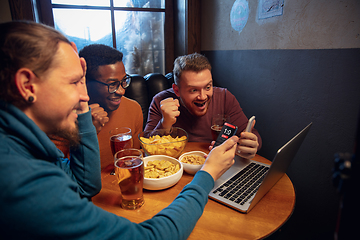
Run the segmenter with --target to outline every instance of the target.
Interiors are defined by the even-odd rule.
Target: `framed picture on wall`
[[[279,16],[283,14],[284,0],[259,0],[258,11],[258,17],[259,19],[263,19],[270,18],[275,16]]]

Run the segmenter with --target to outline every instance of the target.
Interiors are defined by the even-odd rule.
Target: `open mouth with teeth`
[[[116,105],[120,103],[121,98],[110,98],[109,100],[111,103]]]
[[[194,102],[194,105],[200,108],[205,106],[205,105],[207,101],[202,101],[204,102]]]
[[[192,113],[193,114],[197,116],[201,116],[206,113],[208,106],[208,100],[204,100],[206,101],[199,101],[193,102]]]
[[[110,99],[110,101],[116,102],[120,101],[120,98],[114,98]]]
[[[113,98],[109,98],[105,99],[107,100],[104,105],[106,110],[111,112],[112,111],[116,110],[119,106],[121,101],[121,97],[111,97]]]

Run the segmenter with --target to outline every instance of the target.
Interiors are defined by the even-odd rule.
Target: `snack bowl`
[[[179,181],[183,174],[183,165],[176,159],[175,158],[164,155],[152,155],[143,158],[144,166],[145,167],[149,166],[148,165],[149,161],[162,160],[168,161],[174,164],[179,166],[179,170],[173,174],[169,176],[158,178],[146,178],[144,173],[144,179],[143,188],[149,190],[162,190],[173,186]]]
[[[195,164],[183,162],[186,157],[192,156],[199,157],[203,157],[207,154],[206,153],[201,151],[190,151],[192,152],[187,152],[183,154],[179,157],[179,160],[183,166],[185,172],[186,172],[193,175],[198,171],[200,170],[204,163],[200,164]]]
[[[188,139],[188,135],[186,131],[181,128],[175,127],[170,128],[172,129],[161,129],[144,131],[139,134],[138,137],[145,154],[145,156],[156,155],[166,155],[174,158],[178,158],[184,149],[187,143]]]

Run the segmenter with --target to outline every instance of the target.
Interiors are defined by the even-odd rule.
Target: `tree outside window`
[[[52,0],[52,10],[55,28],[60,31],[76,44],[79,50],[87,45],[99,43],[114,47],[123,52],[124,56],[123,62],[128,73],[133,74],[139,74],[143,76],[149,73],[155,72],[165,74],[165,52],[164,35],[165,13],[165,0],[58,0]]]

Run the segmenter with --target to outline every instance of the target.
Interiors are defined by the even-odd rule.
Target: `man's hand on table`
[[[220,145],[213,149],[214,141],[212,143],[210,147],[208,148],[211,150],[206,159],[205,163],[201,169],[202,170],[207,172],[213,177],[214,181],[215,181],[222,176],[221,175],[227,171],[234,163],[235,152],[237,145],[238,139],[240,139],[236,136],[233,136]]]

